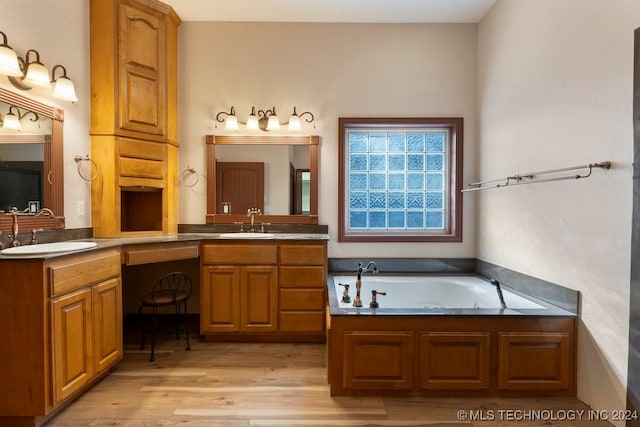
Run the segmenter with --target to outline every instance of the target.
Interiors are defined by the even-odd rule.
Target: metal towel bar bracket
[[[463,192],[483,190],[493,188],[500,188],[508,186],[546,182],[574,179],[586,178],[590,177],[594,168],[605,169],[611,169],[611,161],[605,161],[603,162],[593,163],[584,165],[533,172],[522,174],[518,174],[501,179],[485,181],[480,181],[468,184],[469,188],[461,190]],[[540,178],[541,175],[552,174],[556,174],[578,170],[585,170],[589,170],[582,173],[548,177],[544,177]]]

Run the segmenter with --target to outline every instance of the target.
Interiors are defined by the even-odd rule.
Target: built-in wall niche
[[[162,203],[163,190],[159,188],[121,187],[121,219],[121,232],[162,231],[163,214]]]

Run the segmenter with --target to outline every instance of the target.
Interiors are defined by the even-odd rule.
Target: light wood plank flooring
[[[184,341],[162,336],[156,348],[156,362],[148,363],[148,350],[140,351],[134,334],[125,340],[125,359],[115,367],[111,374],[48,422],[47,427],[70,426],[188,426],[192,427],[305,426],[482,426],[521,427],[525,426],[602,427],[612,425],[603,421],[589,420],[588,408],[576,399],[434,398],[330,397],[326,379],[325,346],[320,344],[254,343],[206,343],[193,336],[191,352],[184,351]],[[543,410],[550,410],[556,420],[545,419],[534,421],[523,418],[536,412],[545,418]],[[576,415],[577,421],[557,421],[563,414]],[[468,420],[470,414],[485,420]],[[585,411],[581,418],[576,411]]]

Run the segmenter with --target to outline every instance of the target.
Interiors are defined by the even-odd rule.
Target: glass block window
[[[408,119],[404,121],[397,119],[340,119],[340,184],[342,197],[340,201],[340,233],[339,240],[344,241],[460,241],[460,236],[460,178],[457,174],[461,172],[462,130],[462,119]]]

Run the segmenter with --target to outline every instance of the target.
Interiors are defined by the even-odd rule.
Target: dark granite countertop
[[[114,247],[121,247],[129,245],[135,245],[157,243],[183,242],[208,240],[229,241],[241,241],[250,242],[263,241],[267,242],[280,241],[324,241],[329,240],[328,234],[303,233],[272,233],[273,237],[263,238],[241,238],[227,237],[223,236],[224,233],[177,233],[164,235],[114,238],[92,238],[73,240],[74,241],[94,242],[98,245],[92,248],[78,251],[39,254],[7,255],[0,253],[0,261],[23,259],[46,259]]]

